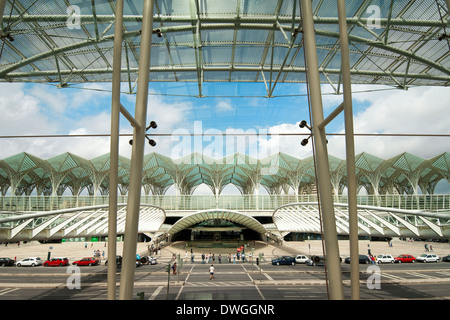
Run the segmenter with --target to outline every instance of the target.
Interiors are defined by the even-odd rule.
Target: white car
[[[30,257],[28,258],[27,258],[20,260],[16,262],[16,266],[20,267],[21,266],[38,266],[43,264],[42,260],[38,257]]]
[[[423,254],[415,259],[417,260],[415,261],[420,262],[425,262],[423,263],[430,262],[439,262],[440,260],[440,258],[435,254]]]
[[[394,257],[392,255],[384,254],[380,254],[382,255],[378,255],[376,259],[377,263],[394,263],[395,261]]]
[[[305,263],[310,259],[305,255],[297,255],[295,258],[295,262],[298,263]]]

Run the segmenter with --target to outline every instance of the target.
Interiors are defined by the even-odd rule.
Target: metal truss
[[[155,1],[153,20],[152,57],[149,72],[149,81],[184,82],[198,82],[198,98],[214,94],[203,87],[205,82],[262,82],[267,90],[267,97],[275,96],[277,83],[306,82],[303,50],[304,42],[301,26],[300,10],[297,1],[282,1],[261,3],[260,13],[252,11],[240,1],[231,1],[210,12],[205,4],[195,0],[180,4],[180,9],[170,9],[165,1]],[[29,6],[23,1],[15,1],[13,9],[7,2],[2,27],[3,50],[0,62],[0,81],[49,82],[65,87],[86,82],[112,82],[112,54],[115,35],[112,31],[115,21],[113,2],[100,1],[84,6],[78,16],[69,15],[63,9],[69,8],[70,0],[59,6],[60,10],[45,10],[40,0]],[[449,86],[450,82],[450,69],[448,44],[441,38],[448,28],[449,20],[444,4],[436,5],[435,1],[414,0],[403,3],[388,1],[381,5],[379,1],[359,0],[347,6],[347,20],[352,83],[384,84],[402,88],[419,85]],[[333,7],[326,7],[323,1],[313,1],[313,9],[321,82],[331,84],[339,94],[342,83],[339,50],[339,33],[337,13]],[[125,3],[122,56],[124,57],[121,80],[128,83],[128,93],[135,93],[141,37],[142,12],[130,4]],[[79,25],[72,29],[69,24],[71,17],[78,20]],[[379,10],[378,15],[371,15],[373,5]]]
[[[49,240],[53,239],[108,236],[108,222],[109,208],[106,204],[98,206],[80,207],[77,208],[38,212],[26,214],[16,215],[0,218],[0,241],[5,242],[12,241]],[[142,233],[155,233],[160,229],[166,217],[165,211],[157,206],[143,204],[140,209],[139,230]],[[125,227],[126,204],[118,204],[117,219],[117,234],[123,234]]]
[[[450,219],[448,212],[444,213],[413,210],[408,210],[358,205],[358,236],[386,237],[425,238],[450,238]],[[320,213],[317,203],[304,203],[290,204],[281,207],[274,211],[273,216],[273,220],[278,230],[284,235],[291,232],[306,233],[314,233],[318,234],[322,233],[320,218]],[[337,233],[340,235],[349,235],[349,223],[348,204],[335,203],[335,212]]]

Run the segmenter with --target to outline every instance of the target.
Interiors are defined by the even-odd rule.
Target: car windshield
[[[427,257],[427,254],[422,254],[421,257]]]

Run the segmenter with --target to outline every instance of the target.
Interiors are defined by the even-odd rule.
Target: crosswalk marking
[[[383,276],[389,279],[399,281],[403,281],[407,279],[401,277],[390,274],[382,273],[382,277]]]
[[[0,295],[3,295],[11,293],[17,290],[19,290],[19,288],[5,288],[0,290]]]
[[[409,274],[411,274],[420,278],[431,279],[438,279],[438,277],[433,276],[429,275],[421,274],[417,272],[409,272]]]
[[[229,281],[225,282],[217,281],[211,280],[213,281],[205,282],[188,282],[184,285],[189,286],[195,287],[206,286],[227,287],[246,286],[253,286],[253,283],[250,281]]]

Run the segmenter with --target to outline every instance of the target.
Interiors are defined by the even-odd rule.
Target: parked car
[[[147,256],[145,256],[140,258],[140,262],[143,264],[149,265],[153,265],[157,264],[157,259],[153,257]]]
[[[52,259],[45,261],[43,264],[44,267],[55,266],[65,266],[69,265],[69,260],[66,258],[52,258]]]
[[[435,254],[422,254],[422,255],[416,258],[417,262],[425,262],[423,263],[432,262],[439,262],[440,260],[440,258]]]
[[[72,263],[73,265],[82,266],[94,266],[99,264],[100,263],[99,259],[97,259],[93,257],[86,257],[79,260],[75,261]]]
[[[295,265],[295,258],[290,256],[282,256],[278,258],[272,260],[272,265]]]
[[[9,258],[3,257],[1,258],[0,259],[0,266],[14,266],[14,260]]]
[[[392,255],[386,254],[379,254],[376,259],[377,263],[394,263],[395,261],[394,257]]]
[[[307,260],[306,264],[309,266],[324,266],[325,264],[325,260],[323,256],[311,256],[311,258]]]
[[[414,256],[407,254],[402,254],[397,257],[394,258],[396,263],[414,263],[416,262],[416,258]]]
[[[359,264],[370,264],[372,262],[370,258],[366,255],[360,255],[358,256]],[[345,263],[350,264],[350,257],[347,257],[344,261]]]
[[[306,263],[307,265],[312,266],[324,266],[325,264],[325,258],[322,256],[311,256],[311,257]],[[340,263],[342,263],[342,259],[343,258],[339,257],[340,261]]]
[[[38,257],[30,257],[28,258],[27,258],[20,260],[16,262],[16,266],[20,267],[21,266],[39,266],[43,264],[41,259]]]
[[[298,263],[305,263],[309,260],[308,256],[304,255],[297,255],[295,258],[295,262]]]
[[[122,256],[116,256],[116,265],[117,267],[121,267],[122,263]],[[105,266],[109,265],[108,264],[108,259],[105,263]]]
[[[450,262],[450,254],[444,257],[443,256],[441,260],[444,262]]]

